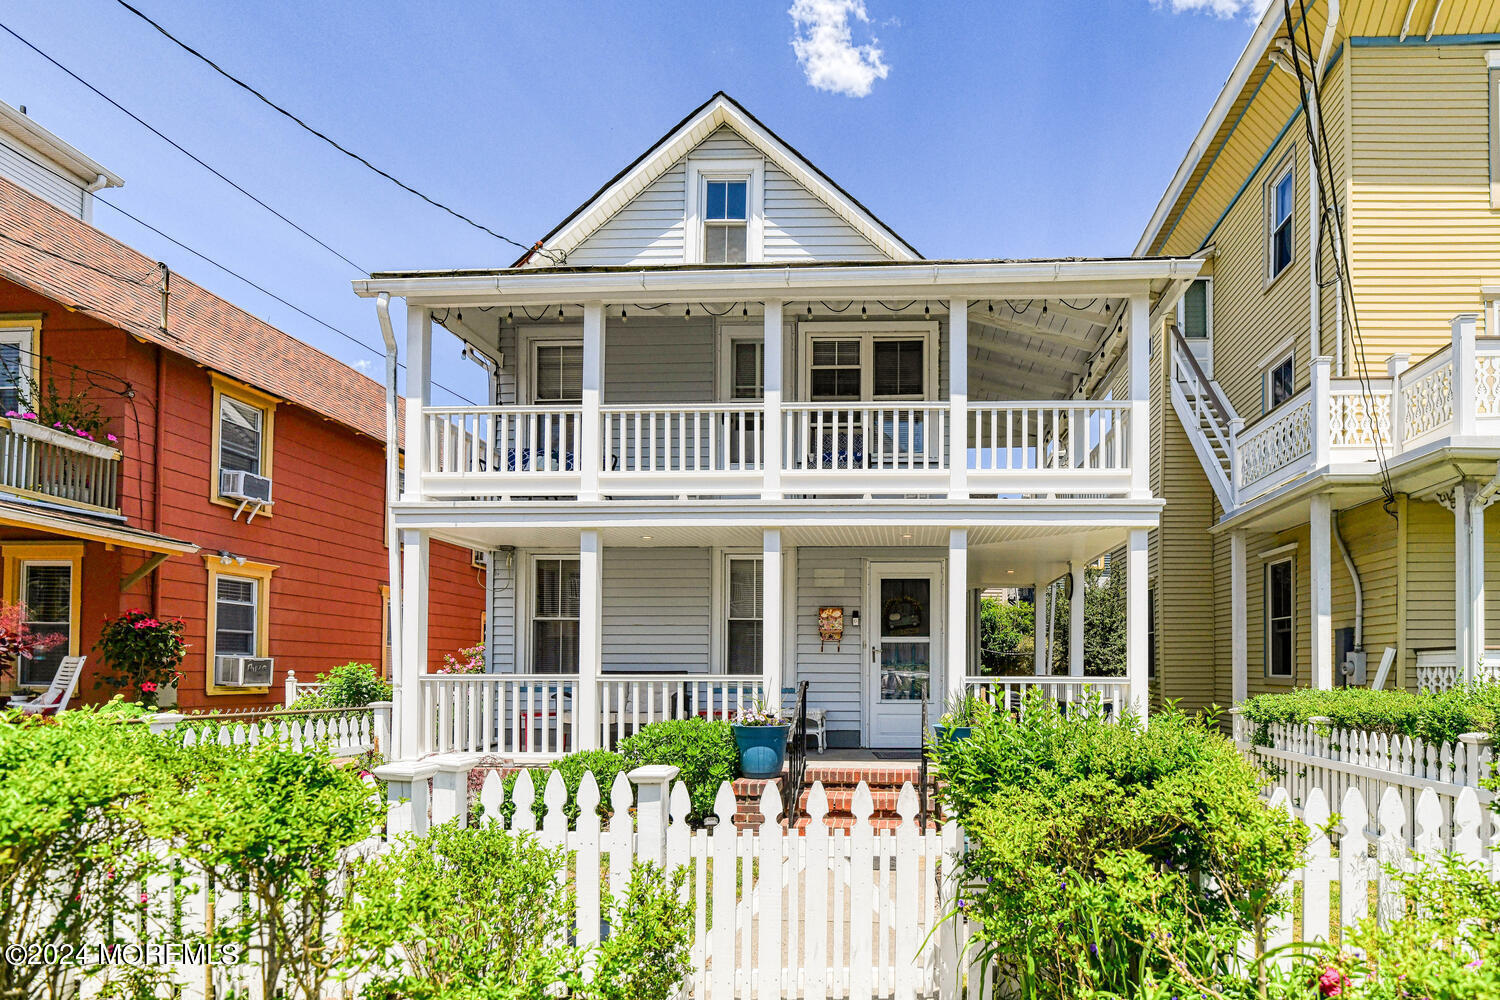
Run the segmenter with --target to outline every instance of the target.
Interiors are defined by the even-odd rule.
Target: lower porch
[[[760,704],[789,713],[799,684],[807,683],[808,749],[821,760],[858,750],[872,761],[907,757],[922,746],[924,713],[929,726],[966,691],[1015,709],[1032,689],[1067,706],[1097,697],[1115,717],[1140,708],[1145,696],[1146,595],[1143,581],[1131,588],[1130,551],[1143,570],[1145,529],[1082,519],[1070,523],[1018,525],[848,525],[586,528],[568,532],[531,529],[498,533],[485,547],[490,593],[485,671],[474,675],[419,673],[395,698],[410,708],[411,754],[477,751],[524,762],[591,748],[611,748],[650,723],[668,719],[727,719]],[[1126,577],[1135,669],[1125,676],[1087,677],[1083,670],[1085,568],[1105,560]],[[1010,663],[1005,677],[981,669],[980,601],[986,591],[1029,607],[1042,650],[1027,664]],[[1072,578],[1069,648],[1077,652],[1063,674],[1053,675],[1045,641],[1049,618],[1045,596]]]

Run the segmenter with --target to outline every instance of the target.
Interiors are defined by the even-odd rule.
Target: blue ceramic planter
[[[937,744],[940,744],[948,740],[968,740],[972,733],[972,727],[964,726],[950,728],[939,725],[933,725]]]
[[[785,762],[789,725],[763,726],[744,726],[733,724],[732,729],[739,754],[741,775],[748,778],[774,778],[780,776]]]

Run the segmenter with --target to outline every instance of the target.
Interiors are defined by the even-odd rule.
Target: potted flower
[[[762,703],[741,711],[731,725],[739,755],[741,775],[748,778],[774,778],[780,775],[785,763],[787,742],[790,725]]]
[[[174,690],[181,675],[177,669],[188,650],[182,639],[185,623],[179,619],[159,619],[139,609],[132,609],[113,619],[106,619],[100,638],[94,647],[114,673],[97,683],[113,686],[147,707],[156,707],[168,689]]]
[[[948,740],[967,740],[972,734],[973,725],[990,710],[989,706],[971,693],[967,693],[949,701],[944,712],[934,726],[935,743],[940,744]]]

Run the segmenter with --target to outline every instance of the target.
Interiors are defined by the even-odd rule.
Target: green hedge
[[[1411,694],[1403,691],[1376,691],[1359,687],[1324,691],[1305,689],[1253,697],[1241,705],[1242,715],[1255,726],[1252,741],[1258,745],[1268,745],[1268,727],[1275,724],[1304,724],[1316,717],[1327,717],[1332,727],[1419,738],[1431,742],[1452,742],[1466,732],[1494,732],[1500,719],[1500,683],[1490,683],[1438,693]]]

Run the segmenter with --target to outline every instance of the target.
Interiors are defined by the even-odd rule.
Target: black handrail
[[[807,724],[806,703],[808,680],[798,682],[797,692],[791,724],[786,777],[782,785],[783,814],[786,818],[788,832],[795,833],[800,812],[800,800],[805,781]]]

